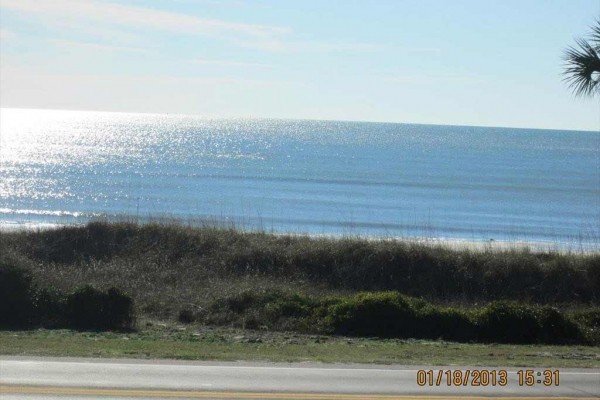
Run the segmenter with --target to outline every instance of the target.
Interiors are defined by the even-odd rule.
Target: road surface
[[[113,399],[147,398],[258,399],[329,400],[361,399],[384,400],[417,398],[428,399],[504,397],[509,398],[600,398],[600,369],[559,369],[559,382],[547,387],[537,381],[537,372],[543,373],[544,369],[533,369],[534,386],[519,385],[517,370],[527,368],[434,367],[315,364],[288,364],[233,362],[196,362],[153,360],[115,360],[105,359],[0,357],[0,398],[5,399],[56,399],[60,398]],[[471,378],[463,385],[447,384],[446,370],[451,370],[452,381],[455,371],[465,380],[467,370],[507,371],[507,382],[505,386],[492,385],[473,387]],[[433,370],[419,375],[427,381],[423,387],[417,384],[418,370]]]

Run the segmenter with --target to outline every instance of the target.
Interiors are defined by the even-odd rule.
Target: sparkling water
[[[0,224],[4,227],[44,226],[48,224],[82,223],[95,218],[173,219],[191,223],[230,223],[243,229],[318,234],[543,242],[599,248],[600,216],[600,134],[596,132],[352,122],[251,119],[210,119],[189,116],[40,110],[2,109],[0,117]]]

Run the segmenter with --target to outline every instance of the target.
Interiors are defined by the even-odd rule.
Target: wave
[[[99,217],[103,215],[98,213],[84,212],[71,211],[61,210],[42,210],[24,209],[20,209],[0,208],[0,214],[17,215],[47,216],[63,217],[86,218],[90,218]]]

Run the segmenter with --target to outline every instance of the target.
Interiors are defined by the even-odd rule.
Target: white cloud
[[[208,65],[230,67],[242,67],[263,68],[272,68],[273,65],[261,63],[245,62],[226,60],[202,59],[195,59],[193,60],[189,60],[189,63],[201,65]]]
[[[0,29],[0,40],[11,40],[17,38],[18,35],[14,32],[6,29]]]
[[[112,25],[120,25],[129,28],[145,28],[178,33],[210,35],[214,36],[225,35],[236,35],[249,36],[255,38],[266,38],[287,33],[290,29],[281,27],[232,22],[223,20],[199,18],[194,16],[148,8],[129,6],[113,3],[90,0],[3,0],[1,4],[2,8],[30,14],[34,14],[43,19],[53,19],[60,18],[79,22],[83,20]]]
[[[164,76],[146,76],[127,78],[118,77],[118,79],[129,79],[129,80],[141,82],[149,84],[175,84],[183,86],[194,85],[204,86],[205,85],[266,85],[280,83],[275,81],[250,79],[231,77],[208,76],[204,77],[188,77],[168,76],[162,75]]]
[[[253,41],[238,41],[239,45],[246,48],[276,52],[288,53],[311,52],[319,53],[336,52],[367,52],[380,51],[390,48],[386,45],[365,43],[340,43],[317,41],[293,41],[289,40],[269,39],[271,40]]]
[[[179,34],[208,36],[228,41],[245,48],[271,52],[291,53],[308,52],[369,52],[389,49],[391,46],[366,43],[333,43],[321,41],[302,41],[290,39],[291,29],[286,27],[242,23],[216,19],[208,19],[195,16],[149,8],[131,6],[95,0],[2,0],[0,7],[35,18],[42,23],[64,31],[68,30],[75,33],[89,34],[107,41],[130,44],[143,41],[144,31],[151,30]]]
[[[124,27],[120,28],[113,26],[91,23],[90,21],[82,20],[67,19],[55,18],[51,19],[45,18],[44,23],[61,32],[73,32],[77,34],[81,37],[92,37],[106,43],[117,43],[129,45],[143,42],[143,35],[128,30]]]
[[[123,52],[146,53],[150,52],[146,49],[140,48],[138,47],[128,46],[110,45],[94,43],[75,41],[66,40],[58,39],[48,39],[48,42],[54,45],[59,47],[70,48],[74,48],[85,49],[95,51]]]
[[[399,47],[395,46],[394,48],[393,46],[393,51],[397,53],[428,53],[438,55],[439,55],[444,51],[440,48],[430,47]]]
[[[404,84],[429,85],[438,85],[446,83],[462,83],[467,84],[482,83],[486,81],[483,78],[475,76],[448,74],[407,74],[401,75],[383,77],[382,80],[389,83]]]

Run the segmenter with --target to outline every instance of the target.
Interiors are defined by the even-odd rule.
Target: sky
[[[589,32],[594,20],[600,17],[600,0],[511,0],[493,1],[471,0],[221,0],[0,0],[0,107],[190,114],[214,117],[248,117],[372,121],[435,124],[516,127],[600,131],[600,99],[575,98],[562,79],[564,49]]]

